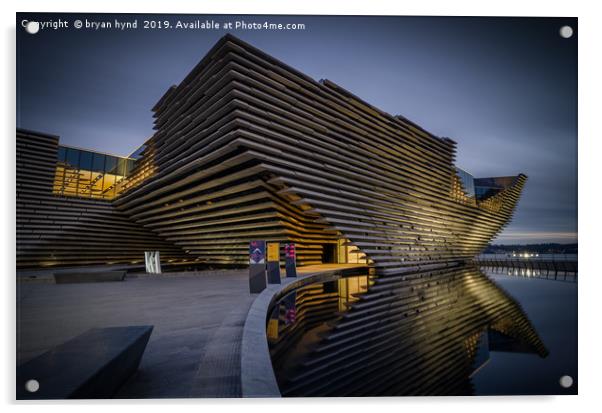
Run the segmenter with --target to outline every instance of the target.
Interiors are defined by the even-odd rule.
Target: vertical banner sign
[[[279,244],[277,243],[270,242],[267,247],[268,251],[267,253],[268,257],[268,262],[279,262]]]
[[[266,273],[265,258],[266,246],[265,241],[251,241],[249,245],[249,279],[250,293],[259,293],[266,288]]]
[[[269,284],[280,284],[281,282],[280,274],[279,251],[279,243],[268,242],[267,247],[267,276]]]
[[[146,272],[150,274],[161,274],[160,253],[159,251],[145,251],[145,260]]]
[[[293,243],[286,243],[285,246],[285,261],[286,277],[297,277],[296,267],[296,263],[295,244]]]
[[[250,241],[250,247],[249,256],[250,264],[265,264],[265,241]]]

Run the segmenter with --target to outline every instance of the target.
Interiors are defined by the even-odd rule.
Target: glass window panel
[[[79,160],[79,153],[80,151],[75,149],[69,148],[67,148],[66,160],[67,164],[73,168],[78,168]]]
[[[138,159],[141,157],[143,152],[146,147],[146,145],[142,145],[130,155],[130,157],[137,160]]]
[[[80,170],[79,176],[78,187],[78,195],[84,197],[89,197],[91,192],[90,191],[91,182],[92,174],[90,171],[84,170]]]
[[[119,176],[116,177],[115,191],[115,195],[119,194],[122,192],[124,184],[125,184],[126,180],[126,178]]]
[[[65,161],[66,157],[66,148],[58,146],[57,160],[61,162]]]
[[[92,175],[92,181],[90,189],[91,195],[93,197],[102,197],[103,191],[103,173],[93,172]]]
[[[67,171],[65,175],[64,186],[64,193],[70,195],[75,195],[77,191],[77,185],[78,179],[76,175],[73,171]]]
[[[112,199],[128,185],[128,177],[136,166],[136,159],[117,157],[90,151],[58,146],[57,154],[58,163],[52,190],[57,194],[72,196]]]
[[[474,179],[472,175],[465,171],[460,168],[456,168],[457,174],[461,181],[463,191],[464,191],[466,196],[471,197],[475,197],[475,190]]]
[[[117,171],[116,175],[121,176],[125,176],[126,168],[126,159],[122,158],[118,158],[118,162]]]
[[[93,161],[92,170],[95,171],[100,172],[104,172],[104,168],[105,156],[104,154],[95,153],[93,157]]]
[[[104,177],[102,196],[105,198],[112,198],[114,194],[115,180],[115,175],[109,174],[105,174]]]
[[[117,159],[116,157],[107,155],[106,158],[105,171],[109,173],[115,174],[115,170],[117,165]]]
[[[135,161],[131,159],[128,159],[127,161],[126,176],[129,176],[133,170],[135,165]]]
[[[82,169],[90,171],[92,168],[92,158],[93,154],[91,152],[85,151],[81,151],[80,153],[79,168]]]

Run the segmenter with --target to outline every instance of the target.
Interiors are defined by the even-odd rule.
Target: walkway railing
[[[501,254],[483,254],[475,257],[475,262],[482,267],[501,268],[535,271],[548,275],[552,274],[556,275],[561,274],[578,274],[578,262],[576,254],[547,254],[540,256],[531,255],[527,256],[523,255]]]

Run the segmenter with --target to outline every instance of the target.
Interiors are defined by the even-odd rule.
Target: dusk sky
[[[315,79],[328,78],[363,99],[393,115],[403,115],[438,136],[450,137],[458,143],[457,165],[478,177],[515,175],[521,172],[529,177],[513,221],[493,243],[577,242],[577,19],[567,18],[486,18],[167,15],[17,14],[17,127],[60,135],[61,143],[126,156],[153,134],[151,108],[170,86],[179,83],[221,36],[230,32]],[[237,22],[305,23],[305,30],[285,31],[247,30],[142,29],[143,20],[196,21]],[[73,28],[74,19],[138,21],[137,30],[98,30]],[[21,28],[21,20],[49,21],[68,20],[69,29],[43,29],[33,36]],[[575,34],[567,40],[559,35],[559,28],[570,24]]]

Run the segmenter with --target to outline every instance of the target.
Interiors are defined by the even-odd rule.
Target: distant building
[[[468,260],[484,248],[510,219],[526,179],[522,174],[514,177],[475,179],[454,165],[456,145],[451,139],[437,137],[402,116],[390,116],[328,80],[317,82],[229,34],[222,38],[178,86],[171,87],[153,108],[156,133],[128,158],[60,145],[56,136],[17,129],[17,267],[22,268],[108,264],[140,265],[145,250],[158,250],[167,264],[245,265],[249,241],[255,239],[296,243],[299,265],[332,262],[369,262],[380,274],[398,274],[413,266]]]

